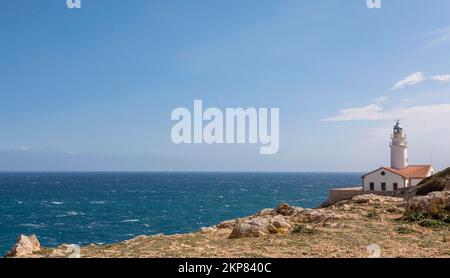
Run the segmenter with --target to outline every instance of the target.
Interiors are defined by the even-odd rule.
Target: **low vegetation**
[[[204,228],[197,232],[188,234],[168,235],[142,236],[115,244],[82,246],[80,252],[80,257],[106,257],[110,258],[127,257],[291,257],[367,257],[372,254],[368,252],[368,246],[379,246],[382,257],[450,257],[450,227],[447,216],[442,211],[442,203],[435,208],[430,208],[425,211],[412,211],[430,202],[428,199],[421,200],[414,206],[404,199],[371,195],[363,195],[325,208],[308,210],[283,204],[274,209],[268,209],[251,216],[224,222],[212,227]],[[43,248],[21,257],[68,257],[67,245],[54,248]],[[234,232],[237,237],[229,237]]]
[[[307,225],[303,224],[299,224],[295,226],[292,232],[292,233],[297,234],[304,234],[311,235],[317,233],[318,231],[317,227]]]

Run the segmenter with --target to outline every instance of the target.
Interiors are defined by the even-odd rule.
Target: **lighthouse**
[[[391,150],[391,168],[399,170],[408,167],[407,147],[408,147],[405,133],[399,121],[398,120],[394,128],[393,133],[391,138],[391,142],[390,146]]]
[[[418,185],[422,180],[434,174],[435,172],[432,165],[408,165],[407,148],[408,147],[406,135],[399,121],[398,120],[394,127],[390,145],[391,153],[391,167],[382,167],[367,174],[362,177],[363,187],[363,191],[377,192],[382,191],[394,192],[409,187]]]

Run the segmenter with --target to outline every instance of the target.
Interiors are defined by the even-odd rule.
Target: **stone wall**
[[[396,191],[376,191],[362,190],[362,187],[352,187],[348,188],[335,188],[330,190],[328,199],[324,206],[331,205],[344,200],[348,200],[356,196],[360,195],[373,194],[382,196],[399,197],[404,197],[407,188],[403,188]]]

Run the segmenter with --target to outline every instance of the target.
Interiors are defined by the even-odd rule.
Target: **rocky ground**
[[[410,257],[450,257],[450,191],[432,192],[425,196],[418,196],[406,201],[400,198],[386,197],[371,195],[356,196],[352,200],[344,201],[325,208],[313,209],[305,209],[282,204],[274,209],[266,209],[252,216],[223,222],[190,234],[141,236],[120,243],[105,245],[89,245],[77,250],[76,246],[64,245],[54,248],[41,247],[36,237],[21,236],[8,257],[167,257],[296,257]]]

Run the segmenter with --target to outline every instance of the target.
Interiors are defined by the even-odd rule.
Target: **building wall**
[[[374,182],[374,191],[382,191],[381,188],[381,183],[386,183],[386,191],[394,191],[393,184],[396,183],[398,184],[398,189],[406,187],[408,187],[408,181],[399,175],[393,173],[384,169],[380,169],[368,175],[363,178],[363,189],[369,191],[370,189],[370,183]],[[385,174],[384,176],[380,173],[384,172]]]
[[[411,185],[409,186],[415,186],[419,184],[423,179],[411,179]]]

